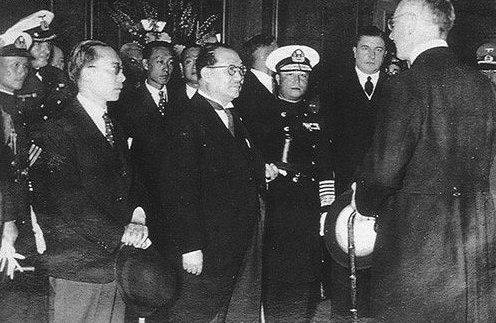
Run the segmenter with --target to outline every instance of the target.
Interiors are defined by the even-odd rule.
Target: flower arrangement
[[[191,2],[182,0],[167,0],[163,2],[167,6],[165,15],[160,15],[159,10],[146,1],[140,1],[140,8],[133,7],[127,2],[119,0],[109,6],[109,14],[119,27],[130,34],[138,43],[143,44],[156,40],[164,41],[179,45],[196,44],[202,45],[210,38],[214,35],[213,24],[219,17],[219,15],[211,15],[205,21],[200,22],[198,16]]]

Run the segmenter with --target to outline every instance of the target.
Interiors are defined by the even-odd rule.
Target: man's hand
[[[18,235],[18,231],[14,221],[9,221],[4,223],[4,227],[2,235],[0,250],[0,272],[2,272],[6,266],[7,277],[8,275],[12,280],[14,277],[14,271],[16,270],[23,271],[23,269],[20,265],[16,259],[26,259],[23,255],[16,253],[14,246],[16,240]]]
[[[270,164],[265,164],[265,172],[266,182],[269,182],[273,180],[277,177],[279,173],[279,169],[272,163]]]
[[[136,223],[129,223],[125,228],[124,233],[121,239],[121,242],[126,245],[130,245],[136,248],[140,248],[144,249],[148,248],[151,244],[148,238],[148,230],[147,226],[142,224]]]
[[[183,269],[187,271],[189,273],[197,275],[200,275],[202,271],[203,261],[203,255],[201,250],[197,250],[182,255],[182,257]]]

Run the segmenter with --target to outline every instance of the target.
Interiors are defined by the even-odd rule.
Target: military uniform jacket
[[[0,206],[0,222],[14,220],[25,220],[29,215],[28,192],[27,177],[21,173],[27,167],[28,149],[28,143],[23,125],[20,121],[16,103],[16,98],[12,95],[0,91]],[[14,145],[16,150],[14,153]]]
[[[67,76],[64,71],[52,66],[48,65],[37,70],[32,68],[29,69],[28,74],[22,88],[17,94],[20,100],[19,107],[23,115],[23,122],[25,122],[28,128],[29,136],[36,139],[41,131],[40,126],[47,120],[54,117],[59,114],[62,108],[61,103],[69,97],[73,91]],[[36,74],[40,74],[41,80]]]
[[[114,120],[114,146],[109,143],[76,98],[64,103],[64,113],[58,118],[47,122],[43,138],[42,148],[49,176],[47,189],[52,201],[49,213],[38,214],[38,221],[45,235],[47,249],[41,258],[50,276],[76,281],[96,283],[107,283],[115,280],[115,256],[121,244],[120,240],[124,232],[124,228],[131,220],[131,214],[135,203],[131,202],[129,194],[131,176],[128,160],[127,142],[118,124]]]
[[[378,215],[377,236],[372,267],[372,308],[377,318],[395,322],[406,321],[493,322],[496,315],[494,303],[496,296],[496,225],[494,208],[489,191],[488,177],[493,156],[496,131],[496,101],[489,81],[477,71],[461,66],[447,47],[437,47],[425,51],[418,56],[409,70],[391,78],[384,104],[384,110],[380,113],[370,153],[364,162],[364,167],[356,196],[358,211],[366,215]]]
[[[170,233],[171,247],[169,252],[180,266],[182,254],[201,249],[203,253],[203,275],[220,277],[233,276],[237,273],[251,240],[255,224],[259,216],[259,203],[258,196],[259,188],[264,178],[264,165],[258,153],[253,146],[247,132],[238,116],[234,113],[234,121],[235,137],[231,134],[208,101],[197,92],[191,100],[191,104],[173,121],[174,127],[168,151],[164,153],[162,165],[162,195],[164,206],[164,216],[168,217],[167,229]]]
[[[324,126],[318,114],[307,101],[292,103],[282,100],[278,100],[276,108],[273,112],[272,117],[266,124],[272,126],[262,139],[263,145],[260,149],[265,152],[266,162],[280,162],[284,159],[289,170],[287,176],[280,175],[274,181],[270,182],[267,197],[267,220],[264,251],[265,274],[267,279],[290,282],[307,282],[317,280],[320,275],[320,257],[319,224],[320,214],[319,181],[332,180],[332,167],[327,154],[328,147],[322,133]]]

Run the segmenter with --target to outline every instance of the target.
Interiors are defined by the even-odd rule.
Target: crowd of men
[[[496,94],[490,80],[496,67],[496,46],[483,45],[478,53],[482,73],[458,62],[445,41],[456,17],[450,0],[401,0],[389,24],[398,59],[408,62],[409,69],[387,73],[385,33],[372,26],[360,27],[353,43],[354,66],[319,82],[320,92],[311,88],[312,71],[321,58],[315,49],[301,45],[279,46],[271,35],[258,35],[249,39],[238,52],[224,43],[188,44],[179,54],[170,42],[126,43],[118,52],[99,40],[82,40],[64,61],[62,50],[52,45],[56,36],[49,27],[54,15],[45,9],[24,18],[0,35],[0,200],[1,244],[0,321],[120,322],[145,317],[152,321],[193,322],[255,321],[280,322],[311,321],[322,298],[330,299],[332,312],[327,317],[348,316],[351,303],[348,265],[328,253],[321,240],[336,197],[347,193],[357,219],[375,219],[376,242],[371,266],[359,268],[357,275],[358,311],[361,316],[389,322],[492,322],[496,316],[496,215],[489,185],[496,138]]]

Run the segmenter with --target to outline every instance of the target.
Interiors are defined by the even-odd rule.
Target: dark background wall
[[[222,15],[222,9],[226,8],[224,26],[221,18],[216,26],[217,31],[225,30],[224,39],[236,48],[244,41],[257,33],[265,32],[277,35],[280,45],[297,43],[311,46],[317,49],[321,55],[325,70],[330,72],[352,62],[352,41],[357,25],[373,24],[384,29],[385,19],[393,13],[398,0],[208,0],[197,0],[192,2],[203,19],[213,12]],[[48,9],[54,11],[56,17],[52,25],[59,35],[56,42],[66,53],[80,40],[92,37],[107,42],[116,48],[130,40],[129,36],[120,30],[110,18],[106,7],[115,0],[0,0],[0,33],[19,19],[39,9]],[[457,21],[449,39],[450,44],[462,59],[468,62],[473,62],[475,49],[482,43],[492,38],[496,38],[496,2],[492,0],[453,0],[457,14]],[[158,8],[165,8],[166,0],[147,0]],[[127,0],[131,3],[140,4],[141,0]]]

